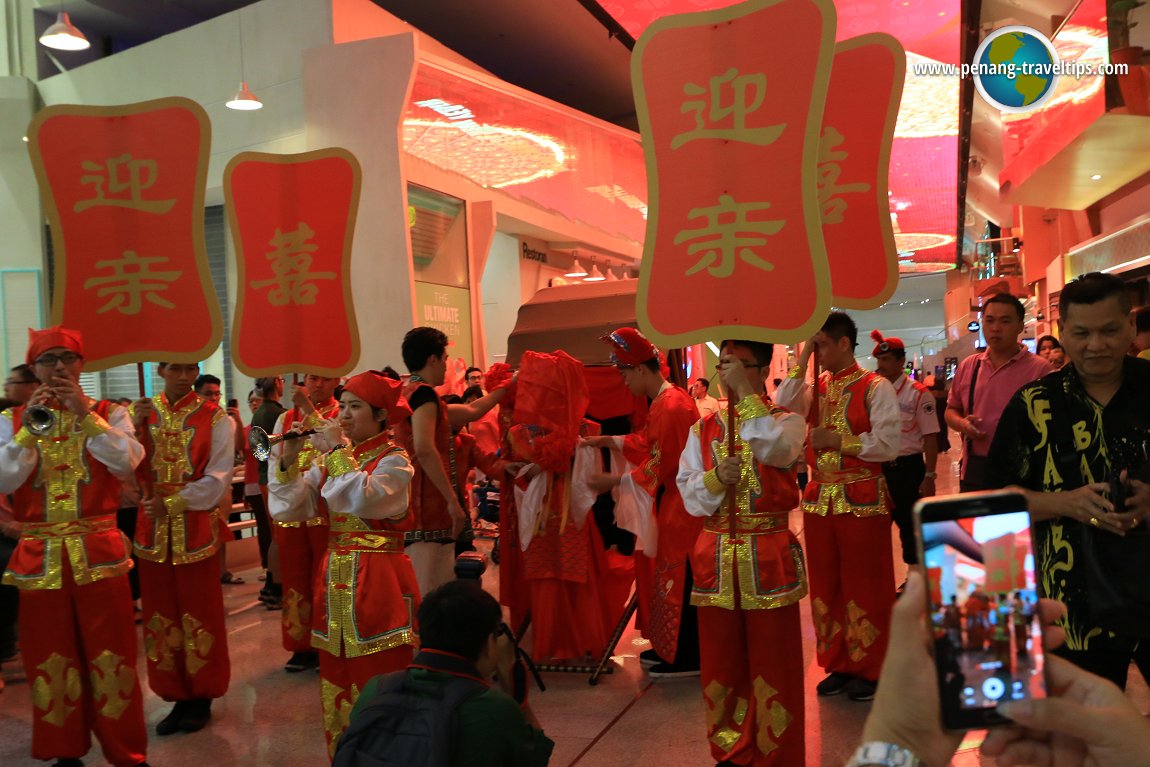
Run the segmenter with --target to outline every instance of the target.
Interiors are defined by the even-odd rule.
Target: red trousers
[[[805,767],[804,715],[804,670],[799,607],[797,603],[784,607],[766,610],[729,610],[717,607],[698,607],[702,690],[707,708],[708,737],[714,761],[758,767]]]
[[[218,698],[227,691],[230,678],[230,663],[227,644],[227,633],[220,577],[219,553],[211,557],[191,564],[177,565],[139,560],[141,600],[149,686],[159,696],[168,702]]]
[[[354,658],[333,655],[324,651],[319,652],[323,722],[329,757],[333,757],[340,737],[347,728],[351,711],[366,683],[375,676],[405,669],[413,657],[413,649],[409,644],[395,648]]]
[[[817,642],[817,661],[828,672],[843,672],[877,682],[886,651],[890,619],[895,597],[890,516],[886,514],[859,518],[849,514],[821,516],[809,513],[804,515],[812,614]]]
[[[132,767],[146,760],[147,743],[140,686],[136,675],[137,644],[132,601],[127,576],[113,577],[82,586],[75,585],[66,555],[63,559],[63,588],[56,590],[23,590],[20,596],[19,634],[33,705],[32,757],[39,760],[85,757],[91,746],[91,732],[95,733],[107,761],[116,767]]]
[[[283,610],[281,616],[281,628],[283,647],[290,652],[307,652],[312,650],[311,639],[312,604],[315,575],[328,545],[328,525],[307,526],[299,527],[275,527],[274,535],[279,547],[279,571],[277,575],[283,587]]]

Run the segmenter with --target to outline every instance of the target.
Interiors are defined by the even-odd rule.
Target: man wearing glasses
[[[32,757],[68,767],[80,766],[94,732],[108,761],[117,767],[132,767],[146,763],[146,742],[142,698],[136,673],[137,639],[127,574],[132,565],[124,538],[115,525],[122,483],[143,459],[145,450],[135,438],[128,410],[114,403],[90,399],[79,386],[83,357],[80,333],[59,326],[30,332],[27,359],[40,382],[27,403],[0,414],[0,493],[13,493],[16,520],[21,524],[21,537],[3,579],[22,590],[20,630],[22,650],[33,694]],[[46,408],[43,427],[29,427],[28,408]]]
[[[40,385],[30,364],[23,364],[12,368],[5,381],[4,388],[4,395],[6,399],[12,400],[19,404],[25,404]]]

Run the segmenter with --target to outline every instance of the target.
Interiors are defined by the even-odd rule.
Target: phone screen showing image
[[[930,613],[944,724],[955,729],[981,727],[1008,722],[997,711],[998,704],[1045,697],[1044,662],[1040,621],[1037,615],[1038,598],[1029,514],[1021,496],[1008,493],[978,493],[922,501],[918,512],[921,552],[930,583]]]

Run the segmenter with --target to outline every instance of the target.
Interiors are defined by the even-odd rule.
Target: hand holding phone
[[[1038,618],[1038,593],[1031,547],[1030,520],[1024,496],[1009,492],[983,492],[931,498],[919,502],[914,509],[919,561],[925,562],[930,579],[928,608],[932,630],[932,643],[942,721],[948,729],[964,730],[1006,724],[1010,721],[998,711],[999,704],[1035,700],[1046,696],[1041,622]]]

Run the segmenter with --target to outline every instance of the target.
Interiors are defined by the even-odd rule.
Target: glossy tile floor
[[[245,585],[225,586],[233,676],[229,693],[215,704],[213,724],[199,733],[150,738],[149,762],[157,767],[239,767],[327,766],[319,715],[318,674],[287,674],[281,669],[288,656],[279,645],[279,613],[266,611],[256,600],[256,571],[247,571]],[[704,706],[697,678],[684,680],[650,680],[641,669],[636,656],[649,645],[630,628],[615,652],[615,673],[604,676],[598,686],[589,686],[586,674],[545,673],[546,692],[533,691],[533,706],[547,733],[557,742],[552,763],[556,767],[627,767],[653,764],[662,767],[703,767],[713,764],[704,736]],[[869,704],[848,701],[845,696],[817,698],[813,687],[824,675],[814,662],[814,638],[807,599],[802,604],[807,695],[806,712],[808,767],[839,767],[857,745]],[[31,706],[22,668],[18,662],[3,667],[7,688],[0,696],[0,765],[7,767],[42,764],[29,759]],[[960,767],[979,764],[978,734],[972,734],[953,762]],[[146,714],[150,730],[167,712],[168,705],[145,690]],[[947,455],[940,458],[940,492],[953,492],[956,482]],[[1131,694],[1144,709],[1150,707],[1150,695],[1139,675],[1131,673]],[[801,537],[802,515],[793,512],[790,523]],[[96,750],[85,760],[89,766],[106,764]],[[485,577],[485,585],[494,585],[494,567]],[[891,539],[898,552],[897,535]]]

